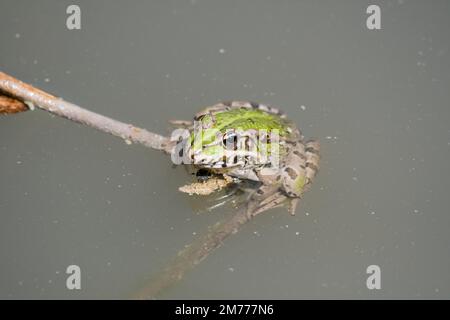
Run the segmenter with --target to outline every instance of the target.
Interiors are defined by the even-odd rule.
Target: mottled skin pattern
[[[236,161],[228,163],[220,158],[214,158],[216,148],[224,146],[217,144],[208,144],[201,150],[196,150],[196,156],[204,157],[211,161],[194,165],[199,170],[210,170],[215,173],[226,175],[239,179],[247,179],[261,182],[260,187],[251,193],[247,211],[249,215],[255,215],[268,209],[288,204],[289,212],[294,215],[296,206],[303,193],[308,190],[319,168],[319,142],[314,140],[304,142],[303,136],[297,127],[286,119],[286,115],[276,108],[257,103],[244,101],[233,101],[229,102],[223,102],[207,108],[195,115],[194,120],[202,122],[203,128],[214,128],[220,130],[224,135],[224,139],[231,138],[225,135],[225,130],[236,126],[247,130],[276,129],[280,130],[279,144],[283,151],[280,155],[280,167],[273,167],[269,158],[267,163],[252,165],[250,161]],[[173,121],[172,123],[180,125],[193,130],[192,122],[183,121]],[[233,150],[227,150],[227,157],[233,157]],[[188,151],[193,158],[194,153],[192,149]]]

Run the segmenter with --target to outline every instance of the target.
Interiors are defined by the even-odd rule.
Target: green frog
[[[216,104],[201,111],[195,115],[194,122],[188,121],[172,121],[173,124],[184,127],[188,132],[184,140],[183,148],[174,149],[177,155],[182,156],[186,159],[191,160],[191,165],[197,170],[203,183],[212,177],[225,177],[227,181],[232,181],[237,184],[245,180],[256,182],[258,186],[250,194],[248,201],[247,213],[252,216],[272,208],[287,205],[289,213],[294,214],[296,207],[304,192],[308,190],[319,168],[319,152],[320,146],[317,140],[304,141],[304,137],[295,124],[288,120],[285,114],[277,108],[263,104],[245,101],[231,101]]]

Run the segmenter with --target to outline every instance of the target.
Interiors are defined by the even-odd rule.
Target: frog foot
[[[270,209],[278,207],[283,206],[288,198],[285,194],[279,191],[278,187],[272,186],[263,185],[251,196],[247,204],[246,213],[249,219],[261,213]]]

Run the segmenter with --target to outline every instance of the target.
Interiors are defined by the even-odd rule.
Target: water
[[[449,51],[450,4],[446,1],[386,1],[381,3],[381,30],[369,31],[366,27],[366,1],[245,2],[201,1],[157,2],[79,1],[82,13],[82,30],[66,30],[66,8],[71,1],[0,1],[0,12],[5,13],[0,21],[0,68],[13,76],[97,112],[164,134],[169,133],[168,119],[190,119],[195,112],[220,100],[241,99],[258,101],[280,106],[303,130],[306,137],[318,137],[322,142],[323,162],[318,178],[293,218],[279,208],[254,219],[190,273],[179,285],[163,293],[162,298],[446,298],[450,295],[449,214],[450,160]],[[199,203],[176,190],[191,179],[182,168],[173,169],[164,155],[38,111],[0,118],[0,298],[126,298],[162,268],[183,246],[225,215],[229,207],[208,214],[195,214]],[[67,291],[65,269],[72,264],[81,266],[82,290]],[[366,267],[377,264],[381,270],[381,290],[366,289]]]

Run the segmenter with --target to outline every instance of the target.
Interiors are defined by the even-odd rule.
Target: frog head
[[[191,141],[191,147],[189,151],[195,165],[201,168],[206,168],[218,170],[226,170],[235,168],[244,169],[249,169],[270,164],[278,152],[282,155],[284,141],[291,133],[290,123],[277,115],[269,113],[259,109],[238,108],[227,110],[214,110],[214,112],[205,112],[197,117],[190,137]]]

